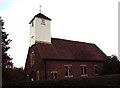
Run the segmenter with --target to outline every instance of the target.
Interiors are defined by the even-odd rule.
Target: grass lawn
[[[74,78],[54,80],[39,81],[33,82],[19,82],[15,83],[11,82],[12,83],[8,82],[10,83],[3,83],[3,84],[2,88],[7,88],[5,87],[11,88],[9,87],[13,88],[14,86],[14,88],[18,87],[23,88],[47,88],[51,87],[56,88],[68,87],[75,88],[120,88],[120,74],[115,74],[117,75],[106,75],[104,76],[90,77]]]

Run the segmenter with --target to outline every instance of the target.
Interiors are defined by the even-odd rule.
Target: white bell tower
[[[51,19],[41,13],[38,13],[38,14],[34,16],[32,20],[31,20],[29,24],[30,24],[30,47],[35,44],[35,42],[52,43],[51,42],[51,38],[50,27],[50,23]]]

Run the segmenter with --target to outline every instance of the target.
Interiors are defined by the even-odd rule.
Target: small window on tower
[[[35,26],[34,25],[34,21],[31,22],[31,27]]]
[[[42,19],[41,22],[42,25],[45,25],[45,19]]]

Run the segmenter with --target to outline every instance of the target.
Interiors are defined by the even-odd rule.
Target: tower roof
[[[29,23],[29,24],[33,21],[35,17],[42,18],[46,19],[51,21],[51,19],[43,14],[42,13],[38,13],[38,14],[33,17],[33,18]]]

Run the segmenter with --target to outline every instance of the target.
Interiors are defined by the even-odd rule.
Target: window
[[[64,65],[65,67],[65,77],[73,77],[72,72],[72,65]]]
[[[98,67],[99,66],[95,65],[95,74],[98,75]]]
[[[83,76],[87,76],[87,72],[86,65],[80,65],[81,69],[81,75]]]
[[[30,55],[30,63],[31,67],[34,65],[35,61],[35,54],[33,50]]]
[[[31,27],[35,26],[34,25],[34,21],[31,22]]]
[[[57,71],[52,71],[51,74],[51,79],[56,79],[57,77]]]
[[[42,25],[45,25],[45,19],[42,19],[41,22]]]
[[[34,43],[34,39],[35,39],[33,35],[31,38],[31,43]]]

